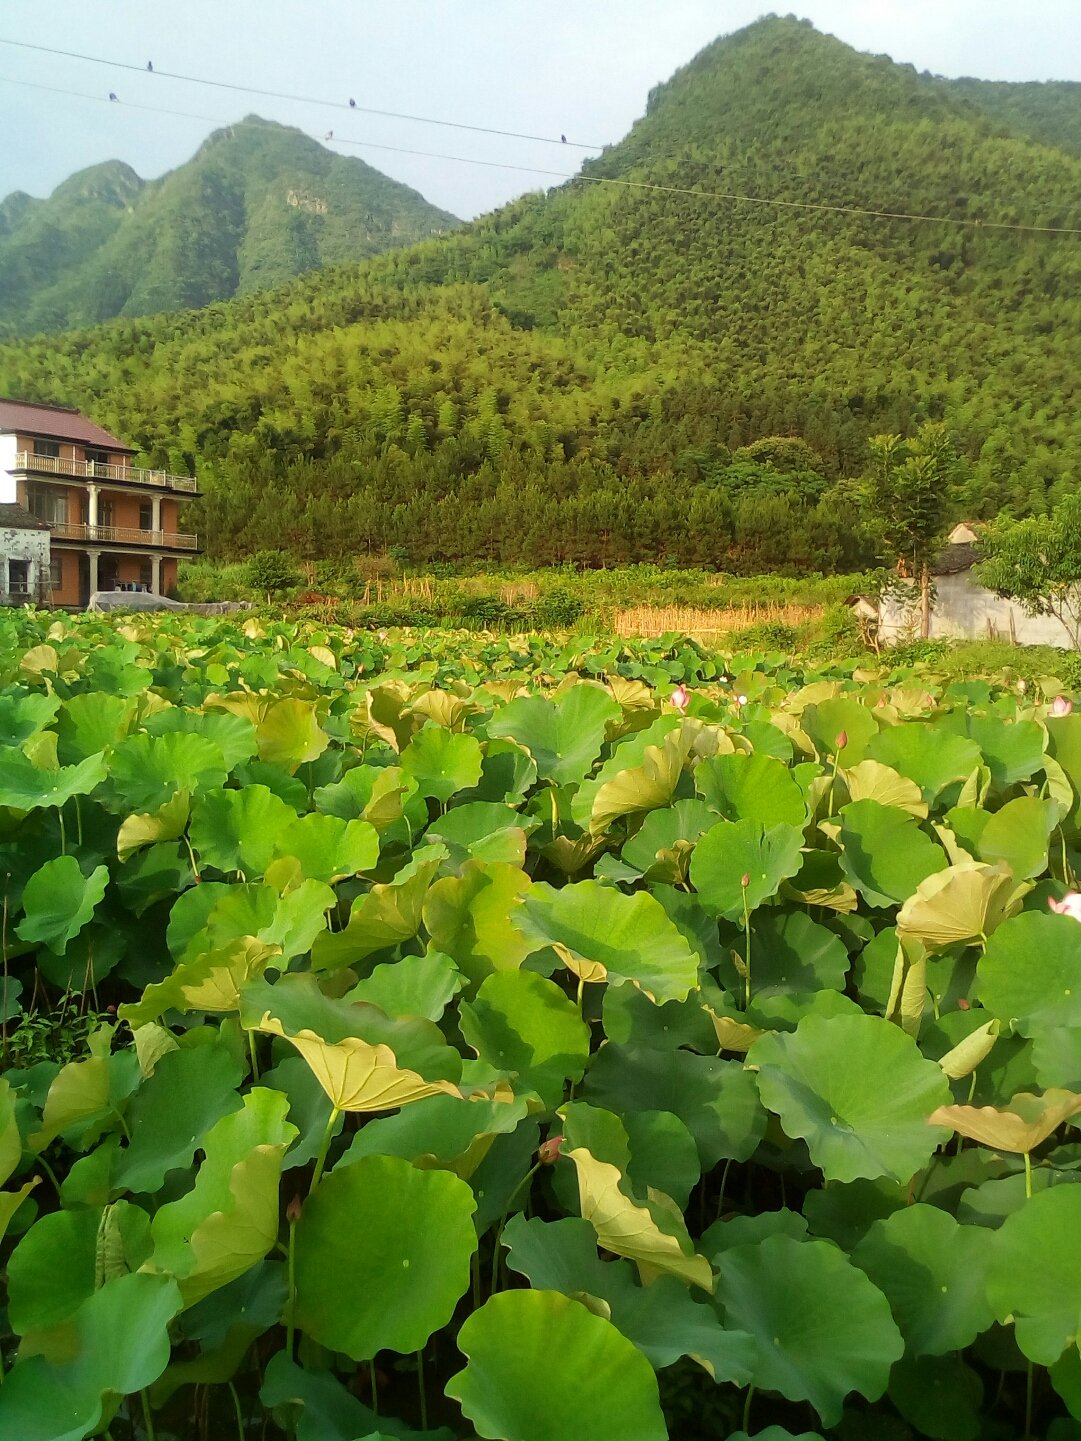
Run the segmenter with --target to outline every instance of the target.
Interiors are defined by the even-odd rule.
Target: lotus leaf
[[[1013,1022],[1022,1035],[1032,1036],[1052,1028],[1081,1026],[1081,949],[1078,945],[1077,923],[1065,916],[1028,911],[1004,922],[992,935],[977,968],[978,995],[986,1010],[1005,1024]]]
[[[733,822],[721,822],[702,835],[691,862],[690,877],[702,904],[708,911],[730,920],[739,920],[777,893],[783,881],[797,874],[801,866],[802,830],[785,822],[767,828],[753,819]]]
[[[249,877],[261,876],[274,857],[279,833],[296,818],[296,813],[264,785],[249,785],[238,791],[207,789],[197,794],[193,803],[190,830],[191,843],[204,866],[212,866],[224,873],[239,871]]]
[[[977,862],[962,862],[927,876],[900,908],[896,919],[899,932],[916,940],[931,954],[953,946],[984,942],[997,926],[1020,908],[1026,888],[1017,886],[1009,869]]]
[[[949,1086],[939,1066],[921,1056],[913,1041],[894,1025],[869,1015],[840,1015],[830,1019],[808,1015],[791,1034],[766,1034],[749,1049],[748,1063],[758,1069],[758,1085],[764,1104],[778,1115],[787,1135],[806,1139],[812,1159],[830,1182],[885,1176],[904,1183],[927,1162],[944,1137],[942,1132],[927,1122],[935,1109],[949,1102]]]
[[[1081,1112],[1081,1095],[1062,1090],[1048,1090],[1041,1096],[1020,1092],[1004,1107],[977,1107],[965,1105],[945,1105],[937,1109],[929,1119],[932,1124],[950,1127],[961,1135],[994,1149],[1024,1154],[1035,1149],[1062,1125]]]
[[[667,1431],[658,1400],[656,1379],[651,1365],[611,1323],[556,1291],[512,1291],[492,1297],[466,1320],[458,1335],[459,1346],[468,1358],[466,1368],[452,1377],[445,1387],[481,1436],[509,1441],[564,1441],[573,1436],[589,1437],[591,1441],[666,1441]]]
[[[445,803],[456,793],[477,785],[481,778],[482,753],[479,741],[473,735],[452,733],[430,723],[413,736],[401,754],[402,773],[416,781],[421,795]]]
[[[933,805],[941,792],[952,783],[964,781],[982,761],[981,752],[977,742],[923,722],[912,722],[885,728],[872,739],[866,750],[867,758],[880,761],[912,780],[919,786],[928,805]]]
[[[770,756],[756,753],[749,755],[738,753],[720,755],[700,761],[694,772],[695,790],[711,808],[729,821],[749,820],[759,822],[765,829],[783,822],[802,829],[807,819],[804,796],[787,765]]]
[[[538,776],[559,785],[580,782],[590,770],[604,743],[606,728],[620,717],[620,708],[604,688],[591,682],[582,682],[572,686],[554,700],[538,696],[519,697],[500,709],[488,724],[487,732],[490,737],[510,737],[526,748],[536,764]]]
[[[469,1187],[449,1171],[419,1170],[397,1156],[366,1156],[324,1178],[306,1203],[296,1229],[296,1321],[313,1339],[362,1361],[386,1348],[408,1353],[422,1348],[433,1331],[446,1324],[469,1284],[469,1263],[477,1242],[471,1218],[476,1205]]]
[[[459,1022],[463,1038],[482,1060],[498,1071],[515,1075],[515,1091],[533,1090],[551,1109],[562,1100],[566,1080],[581,1080],[590,1051],[590,1033],[576,1007],[555,983],[528,971],[506,971],[489,976],[481,985],[472,1001],[459,1006]]]
[[[16,928],[18,935],[28,941],[42,943],[59,956],[64,954],[70,941],[87,925],[105,894],[109,877],[108,869],[100,864],[86,877],[74,856],[62,855],[44,864],[28,880],[23,892],[24,918]]]
[[[885,1391],[892,1366],[904,1354],[904,1344],[883,1294],[828,1241],[798,1241],[778,1234],[756,1245],[735,1248],[719,1256],[716,1299],[728,1323],[752,1334],[759,1346],[752,1373],[756,1387],[778,1392],[792,1402],[809,1400],[828,1427],[839,1422],[845,1397],[853,1390],[873,1401]]]
[[[552,945],[567,966],[582,981],[630,982],[657,1003],[684,999],[697,982],[698,959],[655,898],[643,892],[628,896],[592,880],[555,888],[542,882],[532,885],[513,921],[527,938],[538,945]]]
[[[988,1282],[988,1297],[1000,1322],[1012,1317],[1017,1343],[1024,1355],[1041,1366],[1052,1366],[1068,1347],[1075,1346],[1081,1320],[1081,1254],[1076,1246],[1063,1244],[1063,1238],[1076,1236],[1081,1225],[1081,1188],[1066,1185],[1038,1192],[1007,1218],[993,1238],[992,1262]]]
[[[945,868],[947,859],[942,849],[923,832],[914,818],[905,811],[868,799],[850,803],[842,809],[839,840],[842,847],[841,862],[843,871],[854,887],[861,892],[869,905],[883,907],[895,905],[913,895],[926,877]]]

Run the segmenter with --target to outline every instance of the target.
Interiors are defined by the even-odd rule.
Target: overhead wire
[[[351,138],[332,133],[326,140],[364,150],[373,150],[542,176],[564,182],[578,181],[639,191],[683,196],[701,200],[714,200],[794,211],[846,215],[878,220],[950,225],[958,228],[1081,237],[1081,226],[1052,226],[1021,222],[994,221],[971,217],[959,217],[764,196],[672,185],[578,172],[568,172],[506,161],[486,160]],[[0,75],[0,84],[10,84],[146,112],[228,126],[239,125],[239,121],[146,105],[138,102],[122,102],[103,96]],[[245,121],[264,124],[269,128],[278,128],[274,121]]]
[[[310,104],[387,118],[496,136],[593,151],[603,149],[601,145],[573,141],[560,136],[536,135],[457,121],[374,108],[349,101],[335,101],[320,97],[292,94],[233,82],[216,80],[158,69],[147,71],[146,66],[0,37],[0,44],[59,57],[67,58],[157,77],[295,103]]]

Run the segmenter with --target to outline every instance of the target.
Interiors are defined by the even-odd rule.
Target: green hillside
[[[869,435],[945,419],[963,455],[960,513],[1041,510],[1081,474],[1075,397],[1081,289],[1079,237],[1009,227],[1081,227],[1081,159],[1019,133],[937,79],[854,50],[798,21],[768,18],[711,45],[650,96],[646,115],[575,182],[522,199],[454,234],[207,309],[0,348],[0,389],[83,405],[164,464],[198,466],[208,493],[197,521],[218,555],[284,543],[309,556],[399,545],[416,559],[605,562],[647,558],[743,570],[848,567],[868,557],[847,478],[860,474]]]
[[[6,302],[0,333],[10,334],[84,326],[113,318],[200,307],[239,294],[281,285],[298,275],[328,265],[357,260],[455,228],[459,221],[358,159],[336,155],[297,131],[252,117],[213,134],[188,163],[149,184],[115,161],[73,175],[43,202],[18,193],[0,204],[0,290]]]
[[[1043,144],[1058,147],[1075,156],[1081,156],[1081,82],[1058,81],[1017,83],[988,81],[965,77],[941,82],[952,93],[968,100],[992,119],[1007,129]]]

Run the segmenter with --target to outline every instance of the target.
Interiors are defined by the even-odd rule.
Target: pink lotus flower
[[[1048,899],[1048,906],[1055,913],[1067,916],[1081,923],[1081,893],[1070,891],[1059,902],[1052,898]]]
[[[675,708],[681,712],[686,710],[689,703],[690,696],[685,686],[681,684],[672,692],[671,701]]]
[[[1054,717],[1064,717],[1070,715],[1073,709],[1073,704],[1069,699],[1060,695],[1055,697],[1050,707],[1050,715]]]

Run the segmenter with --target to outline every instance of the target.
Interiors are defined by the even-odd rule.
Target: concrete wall
[[[47,597],[49,588],[49,536],[48,531],[0,527],[0,597],[6,598],[9,594],[9,562],[13,560],[24,560],[28,562],[28,600],[41,601]]]
[[[1063,626],[1052,617],[1030,616],[1018,605],[977,584],[970,570],[935,578],[935,597],[931,620],[931,638],[1001,639],[1025,645],[1046,645],[1069,649],[1069,641]],[[878,633],[883,642],[890,643],[918,637],[920,628],[918,605],[906,608],[893,599],[882,602]]]

